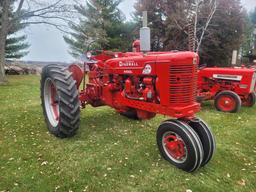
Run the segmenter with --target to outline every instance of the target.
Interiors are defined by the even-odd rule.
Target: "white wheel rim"
[[[45,81],[44,86],[44,104],[47,117],[51,126],[56,127],[59,123],[59,98],[56,89],[55,85],[51,79],[49,78],[48,77]]]
[[[165,152],[168,157],[169,158],[176,163],[180,164],[185,162],[187,158],[187,149],[184,141],[183,140],[178,134],[171,131],[167,131],[169,132],[165,132],[162,137],[162,145]],[[182,142],[184,146],[184,156],[181,157],[183,158],[178,159],[173,156],[168,149],[166,145],[168,145],[165,142],[165,138],[171,135],[175,136],[178,140]]]

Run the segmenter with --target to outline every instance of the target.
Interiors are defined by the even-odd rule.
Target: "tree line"
[[[151,30],[151,43],[152,51],[187,50],[199,52],[201,59],[201,63],[210,66],[230,66],[232,50],[240,50],[243,55],[250,51],[253,39],[252,34],[256,24],[256,8],[252,13],[248,13],[242,6],[240,0],[136,0],[134,5],[135,11],[131,20],[127,21],[122,11],[118,8],[122,0],[88,0],[81,3],[74,1],[77,4],[70,4],[70,1],[58,0],[48,3],[38,0],[33,1],[19,0],[0,0],[0,82],[5,81],[3,67],[6,59],[13,58],[21,58],[28,53],[28,49],[29,45],[26,41],[26,36],[19,35],[19,31],[30,25],[39,24],[44,24],[54,26],[64,33],[63,37],[65,41],[69,46],[69,52],[74,58],[78,57],[89,49],[101,49],[119,51],[132,51],[131,43],[138,38],[139,30],[141,26],[141,21],[142,11],[148,10],[148,19]]]

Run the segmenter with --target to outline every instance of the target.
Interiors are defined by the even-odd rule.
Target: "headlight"
[[[91,52],[87,52],[86,55],[88,59],[91,59],[92,55],[92,53]]]

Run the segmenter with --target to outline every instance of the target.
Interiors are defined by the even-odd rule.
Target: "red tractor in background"
[[[210,100],[214,100],[214,104],[217,110],[225,112],[230,112],[234,113],[240,111],[241,105],[245,106],[250,107],[254,106],[256,99],[255,91],[256,87],[256,73],[254,69],[249,69],[244,67],[234,68],[220,68],[214,67],[212,68],[204,68],[199,70],[198,77],[198,89],[197,100],[200,101]]]

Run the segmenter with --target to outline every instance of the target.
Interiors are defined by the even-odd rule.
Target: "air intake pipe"
[[[143,52],[147,52],[151,51],[151,38],[150,29],[151,28],[147,27],[147,11],[143,11],[143,26],[140,30],[140,50]]]

